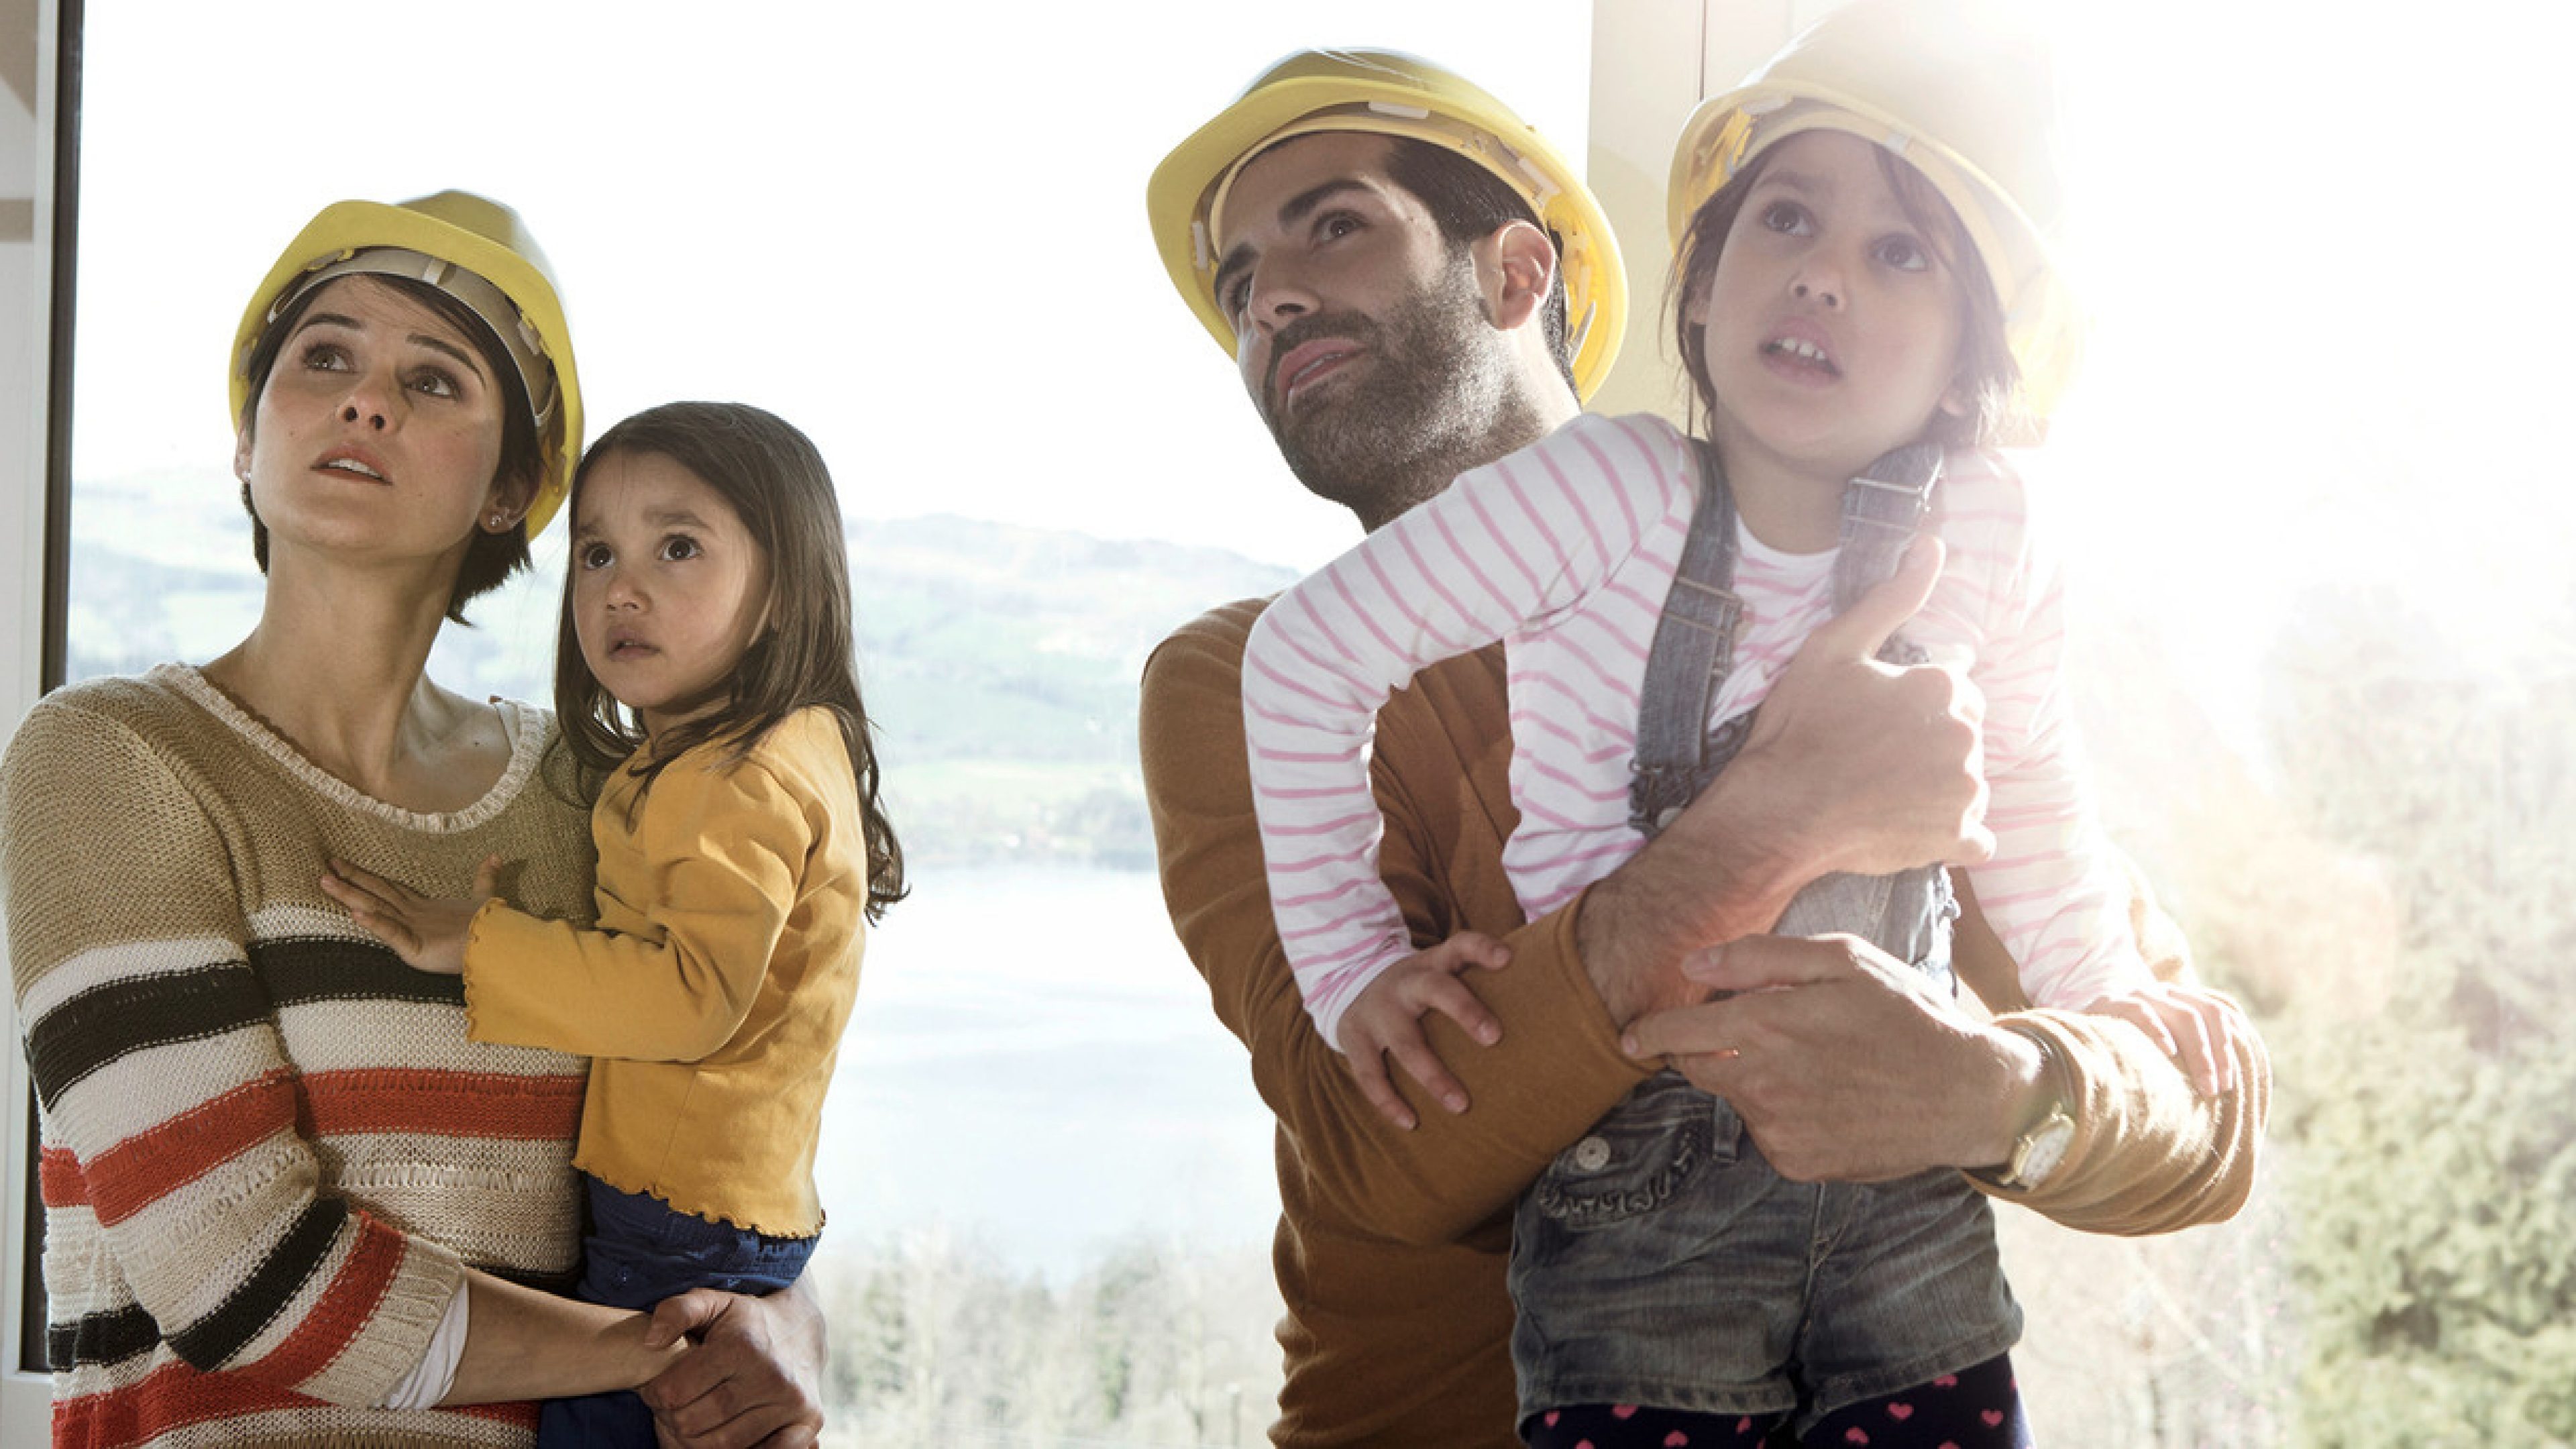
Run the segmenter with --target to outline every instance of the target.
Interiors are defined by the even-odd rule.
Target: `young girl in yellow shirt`
[[[323,887],[412,967],[463,977],[473,1038],[592,1055],[578,1154],[590,1210],[580,1297],[637,1309],[698,1286],[766,1293],[795,1281],[823,1225],[812,1174],[821,1106],[856,990],[865,926],[905,893],[900,848],[878,799],[878,772],[856,674],[843,531],[830,477],[811,441],[781,419],[749,406],[680,402],[636,414],[597,439],[572,483],[571,561],[561,617],[556,702],[565,741],[606,782],[593,811],[598,927],[585,930],[509,908],[506,862],[487,861],[472,900],[432,899],[340,860]],[[632,1392],[547,1403],[541,1444],[652,1444],[651,1417]]]

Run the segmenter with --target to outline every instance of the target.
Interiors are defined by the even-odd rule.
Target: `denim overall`
[[[1828,1412],[1991,1359],[2017,1341],[2022,1318],[2000,1271],[1987,1201],[1947,1169],[1877,1184],[1796,1184],[1775,1174],[1725,1100],[1701,1092],[1669,1068],[1648,1079],[1549,1166],[1518,1206],[1508,1278],[1517,1313],[1512,1345],[1522,1418],[1566,1404],[1640,1404],[1719,1415],[1796,1411],[1794,1429],[1803,1433]],[[1740,603],[1731,592],[1736,515],[1711,451],[1703,444],[1701,499],[1650,658],[1642,708],[1632,819],[1650,837],[1727,764],[1749,731],[1750,710],[1707,732],[1703,726],[1729,664]],[[1958,907],[1938,866],[1873,877],[1828,875],[1798,893],[1774,930],[1784,936],[1852,932],[1923,971],[1938,990],[1955,991],[1948,946]],[[1940,468],[1937,448],[1891,453],[1847,490],[1835,583],[1839,608],[1887,575],[1922,519]],[[1884,657],[1915,662],[1920,651],[1899,642]]]

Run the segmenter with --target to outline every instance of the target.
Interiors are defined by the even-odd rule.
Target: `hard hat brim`
[[[1206,211],[1215,191],[1245,162],[1278,141],[1321,128],[1399,135],[1412,134],[1400,116],[1431,111],[1490,135],[1536,175],[1515,175],[1483,155],[1451,148],[1513,186],[1570,255],[1559,259],[1568,286],[1569,332],[1581,338],[1571,363],[1577,394],[1587,399],[1608,374],[1623,336],[1627,312],[1626,279],[1609,221],[1577,172],[1533,130],[1499,107],[1465,95],[1432,96],[1419,84],[1390,69],[1384,82],[1347,74],[1279,78],[1264,82],[1177,145],[1156,168],[1147,187],[1148,211],[1157,249],[1170,279],[1209,333],[1231,357],[1236,337],[1214,294],[1214,239],[1206,234]],[[1372,106],[1389,107],[1398,119],[1374,125],[1364,113],[1335,119],[1329,126],[1300,126],[1321,113]]]

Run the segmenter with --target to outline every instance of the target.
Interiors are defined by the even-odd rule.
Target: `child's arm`
[[[395,952],[406,965],[431,974],[461,975],[464,970],[465,946],[471,923],[484,902],[496,896],[500,858],[490,856],[478,868],[472,895],[464,898],[431,898],[335,857],[320,883],[321,889],[348,909],[356,923]]]
[[[582,930],[488,902],[472,919],[466,950],[466,1005],[475,1039],[637,1061],[700,1062],[731,1042],[768,986],[791,916],[804,912],[800,938],[808,948],[844,928],[854,943],[862,928],[864,868],[849,851],[824,846],[850,838],[827,804],[829,780],[848,790],[848,771],[835,728],[797,717],[782,724],[738,765],[701,767],[695,758],[676,761],[655,780],[623,837],[611,836],[599,866],[600,929]],[[613,788],[600,808],[612,821],[626,818]]]
[[[1449,1017],[1478,1042],[1489,1046],[1501,1040],[1501,1023],[1460,977],[1469,966],[1496,971],[1509,963],[1509,949],[1493,937],[1465,930],[1438,944],[1391,964],[1358,993],[1340,1019],[1341,1050],[1365,1097],[1395,1126],[1411,1131],[1419,1120],[1393,1087],[1384,1059],[1389,1055],[1452,1113],[1464,1112],[1470,1106],[1467,1093],[1431,1047],[1423,1029],[1423,1017],[1434,1010]]]
[[[1986,917],[2019,966],[2022,989],[2038,1004],[2126,1021],[2146,1035],[2207,1096],[2234,1090],[2237,1018],[2206,994],[2171,988],[2153,979],[2128,914],[2132,895],[2126,869],[2092,810],[2090,780],[2078,747],[2068,691],[2064,579],[2044,541],[2033,539],[2018,482],[1998,470],[1970,471],[1950,506],[1968,517],[1955,546],[1984,584],[1987,606],[1972,674],[1988,701],[1985,743],[1995,854],[1967,871]]]
[[[1270,894],[1299,988],[1326,1039],[1339,1045],[1339,1021],[1362,989],[1416,947],[1376,867],[1382,823],[1368,783],[1367,748],[1377,709],[1421,668],[1573,609],[1594,595],[1658,525],[1686,519],[1697,489],[1686,443],[1646,422],[1582,418],[1520,453],[1466,475],[1285,594],[1261,615],[1246,646],[1242,678],[1243,717]]]

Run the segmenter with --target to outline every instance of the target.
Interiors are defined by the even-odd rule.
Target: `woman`
[[[643,1316],[552,1296],[576,1266],[578,1214],[569,1156],[583,1085],[579,1058],[470,1043],[461,990],[416,976],[367,939],[318,889],[329,855],[370,863],[428,892],[460,894],[487,856],[508,862],[510,894],[535,911],[589,918],[588,812],[542,712],[454,695],[424,677],[438,628],[527,561],[527,539],[560,505],[581,438],[571,342],[545,260],[508,208],[453,191],[394,207],[350,201],[325,209],[288,249],[250,303],[232,360],[237,463],[267,589],[258,626],[217,660],[62,689],[30,713],[0,765],[0,854],[20,1020],[41,1106],[55,1443],[128,1446],[172,1439],[437,1445],[527,1443],[538,1397],[638,1386],[686,1356],[685,1389],[655,1397],[730,1443],[777,1428],[804,1442],[820,1422],[790,1379],[820,1358],[766,1349],[771,1331],[812,1329],[810,1305],[753,1306],[712,1295],[687,1306],[735,1347],[693,1350]]]

